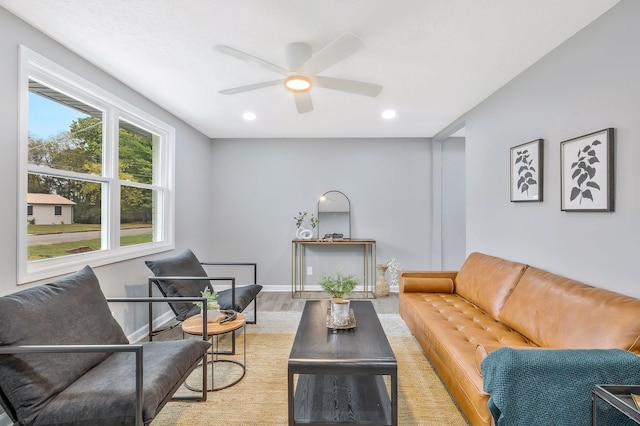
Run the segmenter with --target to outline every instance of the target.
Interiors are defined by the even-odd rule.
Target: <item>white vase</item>
[[[331,314],[334,326],[339,327],[343,327],[349,325],[350,309],[350,303],[348,299],[338,298],[333,298],[331,301]]]
[[[208,309],[207,310],[207,323],[214,323],[219,321],[220,313],[219,309],[214,310]]]
[[[299,226],[296,232],[296,237],[299,239],[308,240],[312,238],[313,232],[312,230],[304,227],[305,226]]]

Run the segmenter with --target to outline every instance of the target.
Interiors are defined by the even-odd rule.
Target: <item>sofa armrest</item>
[[[400,293],[422,292],[425,293],[453,293],[455,289],[454,281],[458,271],[401,271],[399,275],[399,287]]]

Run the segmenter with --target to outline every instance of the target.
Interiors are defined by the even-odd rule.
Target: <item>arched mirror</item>
[[[350,239],[350,202],[347,196],[342,192],[333,190],[324,193],[318,201],[318,236],[321,238],[332,238],[337,239],[341,238]]]

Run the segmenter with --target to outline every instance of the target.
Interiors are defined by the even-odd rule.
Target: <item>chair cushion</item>
[[[35,424],[84,424],[93,426],[132,425],[135,419],[135,354],[131,352],[114,354],[71,385],[48,404],[36,420]],[[159,342],[143,342],[143,373],[144,393],[143,418],[146,424],[152,420],[169,397],[173,394],[172,389],[183,381],[184,376],[196,366],[211,344],[202,340],[194,339]]]
[[[235,306],[232,306],[232,294],[231,289],[226,289],[219,292],[218,303],[222,309],[233,309],[241,313],[256,297],[262,289],[262,286],[257,284],[253,284],[239,287],[236,287],[235,296]]]
[[[200,262],[191,250],[188,249],[178,255],[156,260],[148,260],[144,262],[154,274],[156,276],[171,276],[206,277],[207,274]],[[208,287],[213,291],[209,280],[159,280],[157,282],[161,292],[166,297],[194,297],[201,296],[201,292]],[[177,320],[182,321],[195,313],[199,313],[199,309],[194,311],[194,304],[191,302],[174,302],[169,304],[176,315]]]
[[[0,344],[5,345],[82,344],[129,344],[128,339],[112,315],[95,275],[89,266],[67,277],[48,284],[27,289],[0,298]],[[16,410],[16,414],[21,424],[31,424],[39,412],[51,399],[92,368],[109,357],[109,353],[63,354],[48,353],[40,354],[0,355],[0,385],[3,393]]]

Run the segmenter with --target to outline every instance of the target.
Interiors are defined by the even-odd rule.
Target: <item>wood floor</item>
[[[258,296],[258,313],[263,312],[295,311],[302,312],[306,300],[310,299],[325,298],[329,297],[318,292],[319,293],[312,293],[302,298],[293,298],[290,292],[271,292],[263,290]],[[382,314],[398,314],[398,293],[391,293],[386,297],[382,297],[374,299],[368,299],[372,302],[377,313]]]

